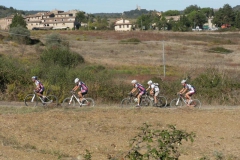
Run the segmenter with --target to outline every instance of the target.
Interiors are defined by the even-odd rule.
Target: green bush
[[[224,48],[222,47],[216,47],[209,49],[208,52],[213,52],[218,53],[227,54],[232,53],[232,51]]]
[[[132,148],[131,149],[125,157],[131,160],[158,159],[164,160],[167,159],[178,159],[180,155],[179,148],[177,148],[181,145],[183,140],[187,140],[185,141],[191,140],[192,143],[195,136],[195,133],[192,132],[190,133],[185,132],[187,131],[177,130],[175,126],[171,125],[168,126],[169,129],[163,130],[156,129],[150,128],[152,126],[145,123],[144,122],[143,127],[139,127],[140,133],[133,138],[130,143],[130,144]]]
[[[67,47],[63,47],[51,46],[43,51],[40,58],[42,63],[46,65],[58,65],[63,67],[72,68],[73,68],[79,64],[84,63],[84,58],[79,54],[75,52],[69,50]]]
[[[30,35],[30,31],[27,29],[21,26],[17,26],[17,27],[10,28],[10,32],[9,30],[11,38],[16,42],[20,44],[30,44],[31,42]]]
[[[125,44],[129,44],[127,43],[135,44],[139,44],[141,41],[139,39],[135,38],[131,38],[126,40],[122,40],[118,43]]]

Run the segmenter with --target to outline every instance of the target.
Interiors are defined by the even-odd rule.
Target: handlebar
[[[71,90],[70,93],[73,94],[76,92]]]

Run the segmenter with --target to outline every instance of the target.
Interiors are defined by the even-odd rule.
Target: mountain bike
[[[138,101],[138,98],[135,96],[131,94],[128,94],[130,95],[126,98],[125,98],[122,100],[120,105],[122,106],[120,107],[131,107],[137,105]],[[140,101],[140,106],[146,107],[151,106],[152,106],[152,101],[148,98],[147,94],[143,95],[142,94]]]
[[[66,108],[71,107],[75,107],[76,103],[77,105],[77,102],[79,107],[86,106],[93,106],[91,107],[95,106],[95,103],[93,99],[91,98],[84,98],[84,96],[81,102],[78,97],[74,91],[69,92],[71,93],[71,97],[68,97],[64,99],[61,105],[62,107]]]
[[[167,101],[166,97],[159,95],[157,97],[157,102],[156,107],[166,107],[167,105]],[[155,103],[154,98],[155,97],[151,96],[148,92],[147,95],[148,97],[151,101],[153,105]]]
[[[29,94],[24,98],[24,102],[26,106],[35,107],[40,103],[42,106],[47,107],[57,107],[58,105],[58,100],[56,96],[54,95],[49,95],[45,97],[47,98],[45,98],[38,96],[36,92],[34,91],[33,90],[33,94]]]
[[[199,108],[197,109],[201,108],[201,102],[197,99],[192,99],[191,103],[189,104],[188,104],[186,99],[185,98],[182,94],[178,94],[178,97],[177,98],[172,100],[170,103],[170,107],[182,107],[183,103],[184,104],[191,106],[195,108]]]

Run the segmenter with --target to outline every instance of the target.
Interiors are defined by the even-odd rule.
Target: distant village
[[[76,22],[75,23],[76,14],[80,11],[76,10],[72,10],[65,12],[61,10],[52,10],[54,11],[46,12],[40,12],[36,14],[26,16],[22,15],[26,22],[28,30],[50,30],[63,29],[67,30],[75,28]],[[135,27],[131,21],[130,23],[130,20],[122,18],[118,18],[114,23],[114,27],[115,31],[130,31],[134,29]],[[9,29],[9,25],[12,23],[13,15],[7,17],[6,18],[0,19],[0,29],[7,30]],[[172,20],[177,21],[180,19],[180,15],[176,16],[166,16],[165,18],[168,20]],[[208,21],[205,25],[209,26],[209,28],[215,28],[211,21],[212,21],[213,17],[208,17]],[[158,14],[159,18],[161,18],[161,12],[156,13]],[[142,9],[138,6],[137,6],[136,10],[140,10]],[[82,23],[81,26],[87,26],[87,24]],[[153,28],[155,24],[152,24]],[[196,29],[198,29],[197,26]]]

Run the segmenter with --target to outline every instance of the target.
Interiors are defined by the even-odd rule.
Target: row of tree
[[[136,24],[139,28],[146,29],[154,29],[154,27],[156,27],[170,30],[181,31],[185,31],[189,30],[198,26],[203,29],[204,25],[204,24],[208,22],[208,18],[213,18],[212,22],[216,27],[220,27],[224,24],[237,28],[240,28],[240,11],[235,11],[230,5],[226,4],[221,8],[219,10],[215,11],[211,8],[201,8],[196,5],[192,5],[188,7],[182,12],[180,12],[176,10],[171,10],[164,12],[161,16],[161,17],[157,14],[154,11],[149,14],[141,15],[141,16],[137,18]],[[176,21],[172,18],[168,19],[165,18],[168,16],[180,16],[180,20]],[[155,24],[154,26],[151,24]]]
[[[225,4],[223,7],[218,10],[214,10],[213,8],[201,8],[196,5],[191,5],[187,7],[182,11],[174,10],[169,10],[160,14],[156,11],[150,11],[142,10],[145,12],[142,12],[136,9],[136,10],[129,12],[125,12],[122,14],[122,18],[132,18],[131,14],[138,13],[136,14],[143,13],[136,17],[135,23],[134,21],[134,26],[141,29],[146,30],[156,29],[156,28],[160,29],[164,29],[178,31],[187,31],[197,27],[204,28],[204,24],[208,22],[208,18],[213,18],[212,22],[216,27],[220,27],[224,24],[231,27],[240,28],[240,8],[236,7],[232,8],[229,4]],[[76,17],[76,21],[79,24],[77,28],[80,28],[81,23],[88,23],[89,26],[88,29],[96,29],[96,25],[99,30],[105,29],[114,29],[114,22],[109,24],[107,16],[99,17],[101,16],[95,16],[94,14],[90,15],[83,12],[79,12]],[[165,18],[168,16],[178,16],[181,18],[177,21],[172,18]]]

